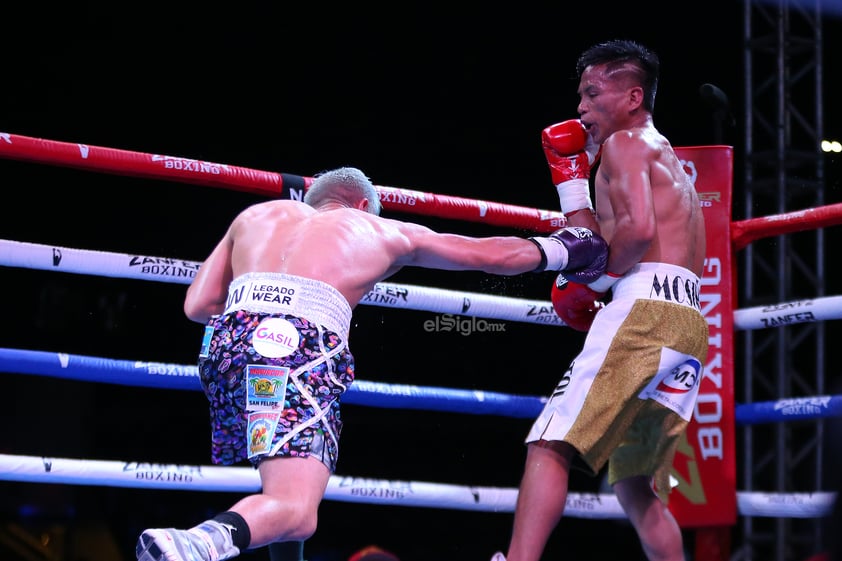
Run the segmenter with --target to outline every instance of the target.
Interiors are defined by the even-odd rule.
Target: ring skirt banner
[[[707,251],[700,295],[702,310],[708,322],[710,347],[696,407],[684,441],[679,446],[672,473],[677,483],[670,496],[670,509],[682,527],[702,527],[734,525],[737,517],[734,382],[734,308],[732,298],[734,283],[731,225],[733,149],[727,146],[676,147],[676,151],[699,193],[706,221]]]

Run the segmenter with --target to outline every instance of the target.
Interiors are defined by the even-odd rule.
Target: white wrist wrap
[[[588,209],[593,211],[593,206],[591,201],[589,183],[587,179],[573,179],[559,183],[556,187],[559,197],[561,211],[566,215],[582,209]]]
[[[558,271],[567,266],[568,260],[568,251],[565,245],[560,241],[553,238],[545,237],[530,237],[528,239],[536,244],[542,256],[541,262],[535,271]]]
[[[586,286],[595,292],[600,293],[605,293],[623,276],[607,272],[600,276],[597,280],[590,283]]]

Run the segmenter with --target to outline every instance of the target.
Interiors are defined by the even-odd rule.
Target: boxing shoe
[[[189,530],[180,530],[172,528],[160,529],[147,529],[140,535],[136,547],[137,561],[223,561],[237,556],[241,552],[233,543],[230,531],[219,522],[211,520]]]
[[[493,556],[490,561],[506,561],[506,559],[502,552],[496,552]]]

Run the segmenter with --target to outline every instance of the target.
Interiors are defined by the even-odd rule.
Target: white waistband
[[[658,263],[640,263],[628,271],[612,288],[613,299],[645,299],[662,301],[687,306],[700,311],[700,279],[690,270],[674,265]]]
[[[261,272],[242,274],[230,283],[225,313],[241,310],[269,313],[284,313],[296,315],[321,325],[341,335],[347,342],[352,314],[351,306],[338,290],[324,282],[288,274]]]

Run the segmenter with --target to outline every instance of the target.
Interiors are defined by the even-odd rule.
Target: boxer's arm
[[[621,274],[627,271],[642,259],[655,237],[657,230],[651,181],[649,170],[652,165],[653,149],[640,134],[614,134],[604,143],[599,173],[604,176],[608,184],[608,195],[614,217],[614,225],[611,240],[611,252],[607,269],[613,272]]]
[[[212,315],[222,314],[227,298],[228,287],[233,277],[231,265],[231,251],[233,243],[229,230],[219,242],[209,256],[201,265],[194,279],[188,287],[183,307],[185,315],[191,320],[203,324],[207,322]]]
[[[512,236],[496,236],[480,238],[447,233],[440,233],[418,224],[407,222],[400,222],[397,227],[403,236],[403,243],[391,245],[396,248],[395,265],[399,267],[412,266],[444,270],[474,270],[494,274],[507,276],[533,271],[541,264],[543,256],[538,246],[528,239]]]
[[[546,237],[523,238],[512,236],[496,236],[480,238],[436,232],[426,227],[412,223],[402,223],[400,229],[408,241],[405,252],[396,259],[397,266],[409,265],[446,270],[476,270],[494,274],[507,276],[530,272],[575,270],[581,281],[590,282],[604,273],[607,256],[607,244],[601,237],[586,229],[580,228],[563,228]]]

